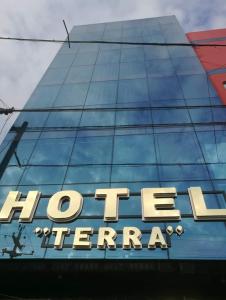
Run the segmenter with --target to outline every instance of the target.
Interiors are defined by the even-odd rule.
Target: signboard
[[[152,250],[159,248],[163,250],[171,246],[169,239],[170,236],[175,235],[181,237],[186,234],[186,230],[177,222],[181,221],[181,212],[175,206],[175,199],[177,196],[176,188],[143,188],[141,191],[141,210],[142,222],[150,223],[150,227],[148,243],[144,243],[141,229],[130,224],[130,220],[127,218],[127,224],[120,229],[122,236],[122,240],[119,244],[117,231],[113,228],[108,226],[103,226],[96,228],[91,226],[71,228],[70,223],[77,219],[82,211],[83,207],[83,195],[74,190],[61,191],[54,194],[49,198],[46,213],[49,220],[53,222],[54,226],[47,226],[43,227],[41,220],[35,220],[35,226],[32,230],[35,237],[42,240],[41,246],[45,249],[47,239],[53,239],[53,248],[56,250],[64,250],[66,237],[72,237],[71,244],[66,246],[76,250],[88,250],[92,251],[93,247],[99,250],[106,249],[115,249],[120,246],[123,250],[128,250],[133,249],[138,250],[145,248]],[[33,223],[37,206],[41,197],[41,193],[37,191],[32,191],[28,192],[26,199],[21,199],[21,193],[18,191],[10,191],[4,202],[0,211],[0,223],[5,223],[9,226],[15,213],[19,213],[19,220],[20,224],[17,233],[13,232],[9,237],[13,240],[15,246],[11,249],[6,247],[2,249],[2,255],[7,254],[11,257],[19,256],[25,246],[20,240],[24,236],[25,225],[22,223]],[[103,221],[106,223],[119,221],[119,202],[130,198],[130,191],[126,188],[110,188],[108,189],[96,189],[94,201],[104,201],[105,205],[104,208]],[[189,198],[195,222],[204,221],[226,221],[226,209],[208,209],[205,202],[204,196],[200,187],[192,187],[188,189]],[[152,226],[153,222],[173,222],[173,225],[168,225],[165,229],[155,225]],[[28,249],[22,255],[32,255],[35,249]],[[96,241],[92,243],[91,238],[95,233]],[[62,206],[67,201],[67,208],[62,210]]]

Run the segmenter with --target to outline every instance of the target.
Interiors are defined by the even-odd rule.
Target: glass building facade
[[[9,191],[18,190],[25,197],[30,190],[37,190],[42,193],[33,222],[29,224],[18,223],[18,213],[14,214],[12,223],[0,225],[0,242],[2,254],[1,259],[72,259],[125,260],[134,259],[157,260],[226,260],[226,227],[224,221],[210,222],[195,222],[188,195],[188,188],[197,186],[202,188],[208,208],[226,208],[225,198],[226,182],[226,109],[219,106],[221,102],[210,82],[192,47],[139,45],[94,43],[72,43],[70,49],[65,41],[25,106],[26,109],[51,109],[44,112],[22,112],[17,119],[1,146],[0,156],[4,170],[0,180],[0,205],[3,204]],[[34,235],[33,230],[38,226],[52,228],[55,224],[47,218],[46,210],[50,196],[61,190],[77,190],[84,196],[83,208],[78,218],[66,225],[72,229],[79,227],[93,227],[95,231],[90,240],[96,245],[97,229],[102,226],[114,228],[118,233],[116,250],[105,249],[75,250],[71,248],[72,236],[65,237],[65,248],[61,251],[54,250],[53,237],[43,240]],[[92,40],[147,43],[151,42],[164,43],[187,43],[188,41],[180,25],[174,16],[157,18],[77,26],[72,29],[69,39],[84,41]],[[140,189],[148,187],[176,187],[178,195],[175,202],[182,215],[181,221],[156,223],[142,221],[141,210]],[[168,237],[171,247],[165,250],[158,248],[151,250],[144,246],[141,250],[123,250],[120,246],[122,242],[122,229],[125,225],[138,227],[142,232],[142,241],[144,245],[148,243],[151,227],[158,226],[164,231],[168,225],[182,225],[185,231],[182,236],[173,235]],[[126,187],[130,189],[130,197],[126,200],[119,200],[119,222],[103,222],[104,201],[95,199],[95,189],[113,187]],[[19,234],[23,249],[13,252],[15,241],[12,237]]]

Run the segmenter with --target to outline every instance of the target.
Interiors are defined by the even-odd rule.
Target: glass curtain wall
[[[0,147],[1,160],[5,156],[19,128],[26,121],[28,125],[19,142],[0,181],[0,205],[4,202],[8,192],[12,190],[19,190],[25,197],[30,190],[40,190],[42,195],[32,224],[22,224],[23,252],[18,258],[129,259],[226,259],[226,230],[224,222],[195,222],[192,213],[187,188],[199,185],[203,190],[208,208],[225,208],[226,170],[226,133],[225,129],[226,109],[217,107],[221,103],[208,80],[205,72],[191,47],[171,46],[159,46],[93,43],[71,44],[71,49],[65,41],[24,108],[71,108],[75,110],[52,112],[22,112]],[[80,217],[66,226],[73,228],[78,227],[94,227],[96,230],[90,239],[96,244],[98,226],[115,228],[118,232],[117,250],[75,250],[71,249],[72,236],[65,238],[65,248],[61,251],[54,250],[52,238],[46,241],[47,248],[31,231],[38,226],[51,228],[54,224],[45,216],[49,197],[57,191],[74,189],[84,194],[84,204]],[[140,189],[146,187],[176,187],[178,194],[176,201],[176,208],[181,210],[183,220],[172,225],[182,224],[186,233],[182,237],[172,236],[170,248],[150,250],[145,247],[141,250],[122,250],[122,227],[127,226],[137,226],[143,233],[142,241],[144,245],[148,242],[151,227],[155,225],[165,229],[168,223],[144,223],[141,219]],[[188,42],[182,29],[174,16],[120,22],[75,26],[70,33],[70,40],[97,40],[101,41],[179,43]],[[128,187],[131,193],[129,200],[120,200],[119,211],[119,221],[115,223],[103,222],[104,201],[94,199],[95,188]],[[10,224],[0,224],[0,244],[2,248],[13,248],[12,233],[19,230],[17,213]],[[9,255],[2,255],[0,259],[7,259]]]

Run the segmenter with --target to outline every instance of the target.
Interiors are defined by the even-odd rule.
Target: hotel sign
[[[94,233],[94,228],[90,227],[77,227],[72,230],[66,226],[68,223],[73,221],[80,216],[83,206],[83,198],[81,194],[74,190],[68,190],[55,193],[49,200],[47,208],[47,217],[56,224],[51,228],[36,227],[33,233],[40,237],[54,236],[54,249],[59,250],[63,249],[65,237],[73,234],[73,241],[71,247],[74,249],[90,249],[94,247],[90,238]],[[143,188],[141,191],[142,222],[147,222],[176,222],[181,220],[181,213],[175,206],[175,199],[177,195],[175,188]],[[0,223],[10,223],[15,212],[19,212],[19,222],[25,223],[32,222],[41,194],[39,191],[30,191],[25,199],[21,199],[21,193],[18,191],[10,191],[0,211]],[[119,202],[129,198],[130,194],[129,189],[125,188],[110,188],[108,189],[97,189],[95,193],[95,199],[105,201],[105,205],[103,217],[105,222],[117,222],[119,213]],[[226,221],[226,209],[207,209],[202,191],[200,187],[192,187],[188,189],[189,197],[195,221],[216,221],[221,220]],[[164,232],[159,226],[153,226],[150,231],[150,237],[147,246],[150,250],[158,247],[165,249],[168,247],[165,235],[177,234],[179,236],[185,232],[183,228],[180,224],[174,228],[170,224]],[[136,227],[132,227],[128,225],[122,228],[123,239],[122,240],[122,249],[142,249],[142,233],[140,229]],[[117,241],[117,233],[114,228],[108,227],[99,227],[98,232],[96,246],[99,249],[115,249]],[[61,209],[64,201],[68,201],[68,206],[66,210]]]

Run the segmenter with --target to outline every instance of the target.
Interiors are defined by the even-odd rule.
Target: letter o
[[[82,209],[83,202],[83,198],[81,194],[79,192],[71,190],[67,190],[69,191],[61,191],[54,194],[49,200],[47,211],[48,218],[55,222],[67,222],[72,220],[77,217],[80,213]],[[69,201],[69,206],[67,210],[63,211],[61,211],[62,201],[65,200],[65,199]]]

